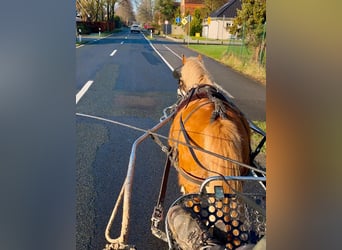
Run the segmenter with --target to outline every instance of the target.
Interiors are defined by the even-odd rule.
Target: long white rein
[[[186,143],[177,140],[154,132],[124,123],[113,120],[107,119],[102,117],[86,114],[80,113],[76,113],[77,116],[84,117],[88,118],[102,121],[114,124],[132,129],[138,131],[151,134],[152,135],[167,140],[171,140],[177,143],[182,144],[186,146],[203,152],[225,160],[227,160],[231,162],[255,171],[260,173],[266,175],[266,172],[257,168],[237,161],[232,159],[215,153],[196,146],[190,145]],[[164,111],[164,115],[165,117],[165,113]]]

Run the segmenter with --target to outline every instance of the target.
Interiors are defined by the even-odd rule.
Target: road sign
[[[188,22],[186,18],[183,18],[181,22],[183,25],[186,25]]]
[[[207,19],[207,23],[210,24],[211,20],[211,18],[209,16]]]
[[[177,24],[181,22],[179,15],[177,18],[176,16],[176,22]]]
[[[187,21],[190,22],[191,22],[192,18],[192,16],[190,15],[187,16]]]

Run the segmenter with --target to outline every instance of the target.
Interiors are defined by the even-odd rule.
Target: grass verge
[[[251,138],[251,146],[253,150],[256,148],[262,139],[262,136],[260,134],[256,133],[252,133]],[[264,121],[254,121],[252,122],[266,133],[266,122]],[[265,154],[266,154],[266,142],[261,149],[260,153]]]
[[[238,46],[216,45],[198,45],[192,44],[188,46],[193,50],[212,58],[218,61],[251,78],[257,81],[262,84],[266,85],[266,71],[265,67],[260,66],[259,64],[252,61],[253,51],[247,48]]]

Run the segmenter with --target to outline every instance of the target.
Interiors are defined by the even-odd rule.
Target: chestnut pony
[[[178,171],[179,184],[183,194],[194,193],[198,193],[201,182],[210,176],[238,176],[248,174],[248,169],[242,167],[237,164],[194,148],[195,147],[200,148],[245,164],[250,164],[250,132],[248,122],[241,112],[230,102],[224,96],[222,88],[215,83],[203,63],[201,56],[196,57],[183,58],[183,65],[178,75],[179,81],[178,92],[182,97],[170,128],[169,135],[169,144],[173,150],[172,154],[173,164]],[[213,186],[222,186],[224,193],[231,193],[235,190],[242,192],[242,184],[237,181],[232,181],[229,185],[224,181],[217,181],[210,185],[208,192],[213,192]],[[186,145],[192,145],[192,148]]]

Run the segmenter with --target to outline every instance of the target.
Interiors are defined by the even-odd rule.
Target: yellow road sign
[[[181,22],[183,25],[186,25],[188,22],[186,18],[183,18]]]

